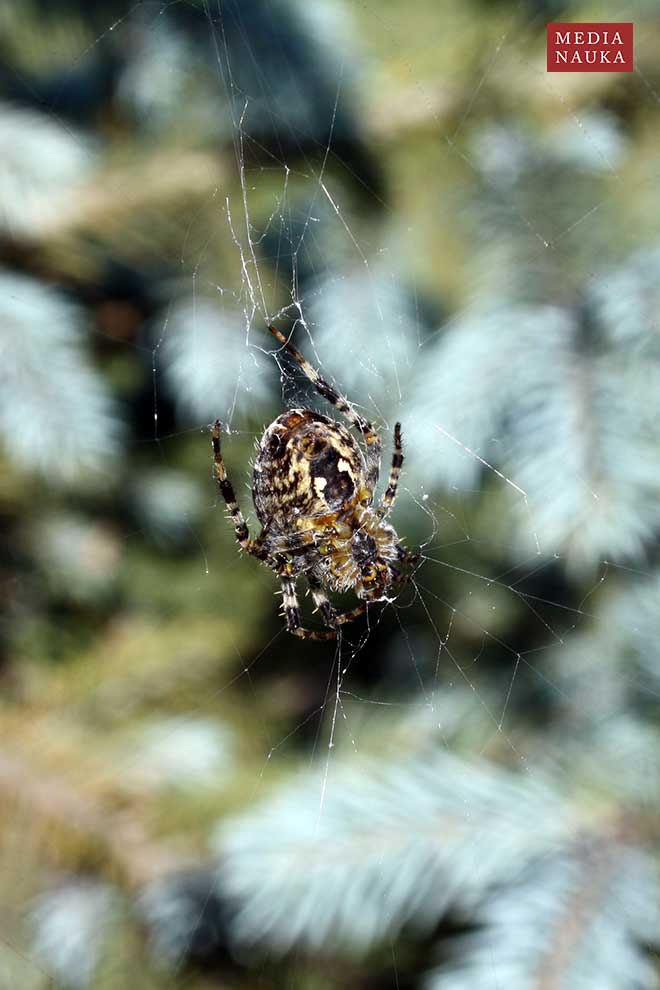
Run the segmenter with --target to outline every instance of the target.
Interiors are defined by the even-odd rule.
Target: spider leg
[[[225,502],[233,524],[237,541],[242,549],[265,562],[269,562],[269,556],[264,546],[265,529],[257,540],[250,539],[248,528],[237,501],[232,485],[228,479],[221,451],[220,439],[221,425],[220,420],[216,420],[212,427],[213,471],[219,491]]]
[[[418,568],[422,558],[421,551],[411,551],[407,549],[399,543],[397,546],[397,552],[398,560],[402,566],[390,565],[393,573],[393,584],[399,586],[408,584],[412,579]]]
[[[301,618],[295,586],[295,578],[289,574],[281,574],[281,580],[283,599],[283,609],[288,631],[299,638],[317,640],[331,640],[336,638],[337,634],[335,630],[321,631],[312,630],[305,628],[301,625]]]
[[[387,488],[380,502],[377,512],[378,518],[383,518],[388,515],[392,508],[396,499],[400,474],[404,459],[402,441],[401,424],[397,422],[394,429],[394,450],[392,458],[391,469]]]
[[[307,574],[307,579],[315,605],[320,611],[327,626],[334,628],[338,627],[362,615],[366,611],[368,603],[366,601],[351,610],[339,614],[330,602],[324,589],[319,581]]]
[[[397,546],[397,551],[398,559],[405,565],[416,567],[422,559],[422,555],[420,550],[411,551],[406,548],[400,543]]]
[[[350,424],[362,433],[367,449],[367,482],[372,494],[379,478],[380,460],[382,445],[380,437],[375,431],[371,422],[359,414],[342,394],[325,380],[319,373],[289,341],[274,326],[269,326],[269,330],[278,341],[294,359],[319,394],[336,407],[344,416]]]

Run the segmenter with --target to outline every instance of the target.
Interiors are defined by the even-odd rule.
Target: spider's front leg
[[[216,420],[212,427],[213,471],[219,491],[225,502],[233,524],[237,541],[242,549],[263,561],[268,562],[268,554],[264,545],[264,533],[256,540],[250,540],[248,528],[237,501],[232,485],[228,479],[222,455],[220,442],[221,424],[220,420]]]
[[[423,558],[420,550],[414,551],[407,550],[400,542],[397,546],[397,556],[400,566],[391,565],[393,576],[392,584],[398,586],[408,584],[413,578]]]
[[[308,575],[307,579],[313,599],[314,603],[323,616],[325,624],[332,628],[336,628],[356,618],[365,613],[368,602],[361,602],[357,607],[339,614],[330,602],[324,589],[320,582]]]
[[[295,585],[295,579],[289,571],[289,564],[281,576],[283,600],[283,609],[288,631],[299,638],[317,640],[331,640],[336,638],[337,634],[335,630],[321,631],[310,630],[301,626],[301,618]]]

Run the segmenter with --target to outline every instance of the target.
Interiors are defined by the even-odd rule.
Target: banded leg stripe
[[[392,458],[390,474],[387,487],[378,509],[378,515],[382,518],[391,510],[396,498],[401,470],[404,460],[402,445],[402,439],[401,424],[397,422],[395,425],[394,436],[394,450]]]

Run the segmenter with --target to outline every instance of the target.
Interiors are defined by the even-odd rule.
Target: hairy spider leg
[[[315,604],[329,629],[324,631],[311,630],[301,625],[301,616],[295,583],[295,577],[290,571],[291,564],[279,564],[283,600],[283,611],[286,621],[287,631],[299,638],[321,641],[335,640],[339,627],[354,620],[364,614],[371,603],[364,601],[354,608],[339,614],[331,603],[321,583],[308,574],[305,575]],[[421,555],[408,551],[399,544],[398,551],[399,559],[405,563],[414,565],[418,563]],[[393,567],[394,575],[393,585],[407,584],[412,575],[403,573],[397,568]]]
[[[367,608],[369,603],[365,601],[360,603],[357,607],[339,614],[331,603],[322,585],[319,581],[307,574],[306,576],[310,589],[314,603],[321,613],[325,622],[329,627],[334,628],[349,622],[363,614]]]
[[[396,583],[407,583],[412,579],[422,560],[422,555],[420,550],[412,551],[408,550],[400,542],[397,546],[397,553],[399,561],[406,567],[411,569],[406,575],[399,571],[399,576]]]
[[[363,600],[357,607],[341,613],[337,612],[331,603],[322,585],[315,579],[305,574],[315,604],[322,615],[325,622],[333,631],[317,634],[305,629],[295,634],[303,635],[307,638],[326,639],[333,639],[337,636],[336,629],[341,626],[352,621],[364,614],[372,603]],[[399,586],[406,585],[411,580],[412,574],[402,572],[399,568],[392,566],[393,574],[392,584]],[[414,566],[419,562],[420,554],[412,553],[399,546],[399,559],[406,564]],[[298,608],[294,590],[293,598]],[[291,631],[288,621],[287,616],[287,628]]]
[[[286,621],[287,630],[298,638],[316,640],[330,640],[335,639],[337,634],[335,630],[321,631],[311,630],[302,626],[300,613],[295,584],[295,579],[290,573],[282,573],[281,578],[281,583],[283,599],[283,610]]]
[[[362,433],[367,449],[367,483],[373,496],[379,475],[382,443],[380,438],[369,421],[358,413],[343,395],[327,382],[319,373],[289,341],[273,325],[267,328],[293,358],[320,395],[336,407],[345,417],[350,424]]]
[[[390,474],[387,488],[381,500],[377,513],[380,519],[388,515],[392,508],[396,499],[400,474],[404,459],[402,443],[401,423],[397,422],[394,429],[394,450],[392,458]]]
[[[250,539],[248,528],[239,506],[231,483],[228,479],[222,455],[220,442],[221,426],[220,420],[215,420],[212,429],[212,444],[214,460],[214,475],[219,491],[225,502],[234,528],[237,541],[243,550],[259,559],[272,565],[269,555],[264,545],[265,529],[256,540]]]

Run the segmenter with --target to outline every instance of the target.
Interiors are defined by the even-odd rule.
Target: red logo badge
[[[619,23],[551,23],[547,25],[547,72],[634,72],[633,57],[633,23],[629,22]]]

